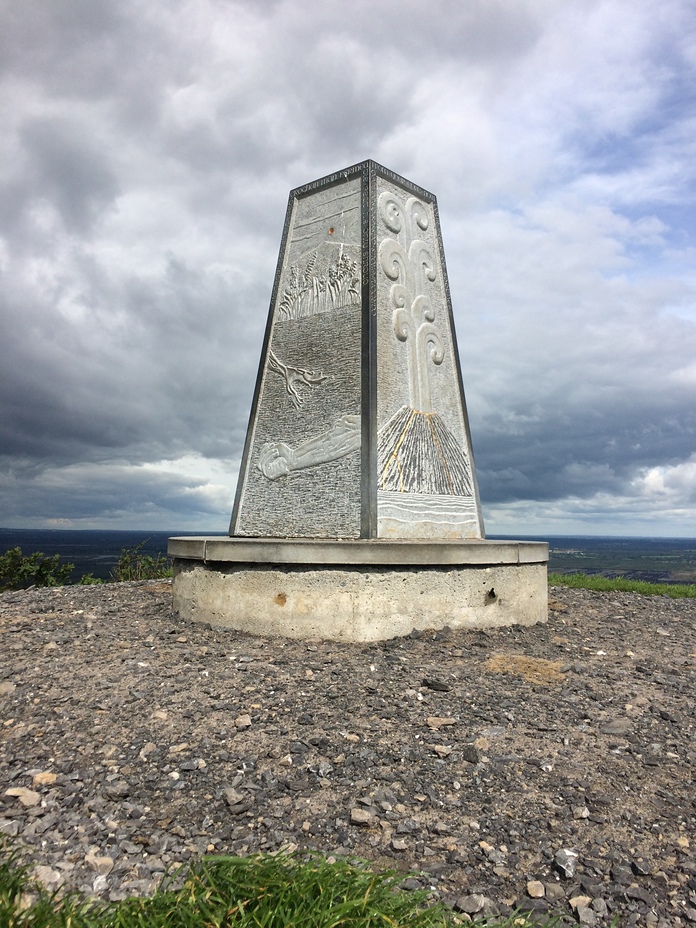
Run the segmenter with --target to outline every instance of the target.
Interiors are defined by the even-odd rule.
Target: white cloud
[[[673,465],[662,465],[645,470],[632,482],[638,494],[651,500],[658,501],[671,509],[682,508],[686,510],[696,503],[696,452],[689,460]]]

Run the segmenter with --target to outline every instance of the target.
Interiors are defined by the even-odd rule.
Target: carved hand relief
[[[326,274],[315,274],[318,257],[316,250],[309,259],[301,273],[297,264],[290,266],[289,281],[283,292],[278,305],[279,317],[284,320],[295,320],[308,317],[316,314],[330,312],[353,304],[359,301],[360,278],[357,262],[341,251],[335,265],[330,266]]]
[[[290,473],[334,461],[361,447],[361,421],[359,415],[344,415],[329,430],[293,448],[285,442],[279,441],[265,443],[261,449],[257,466],[268,480],[275,480]]]
[[[321,384],[328,379],[328,375],[324,375],[322,371],[317,372],[284,364],[271,349],[268,358],[268,370],[277,373],[284,379],[286,391],[293,406],[298,410],[304,404],[306,391]]]
[[[441,335],[434,324],[436,313],[429,294],[429,285],[436,281],[436,266],[428,245],[419,235],[429,228],[428,208],[417,197],[410,197],[403,202],[392,192],[383,192],[377,202],[383,225],[398,238],[385,237],[379,245],[379,260],[382,271],[391,282],[388,298],[393,308],[392,323],[396,339],[406,344],[409,398],[409,406],[403,405],[378,431],[378,487],[380,491],[446,496],[472,496],[471,470],[467,454],[441,418],[433,409],[430,380],[430,364],[441,365],[446,354]]]

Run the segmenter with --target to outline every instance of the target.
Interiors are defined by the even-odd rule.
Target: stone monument
[[[436,201],[433,195],[374,162],[366,161],[291,191],[228,539],[211,537],[169,539],[169,552],[174,558],[174,607],[189,618],[263,634],[373,641],[409,633],[412,629],[539,622],[546,618],[546,543],[485,541]]]

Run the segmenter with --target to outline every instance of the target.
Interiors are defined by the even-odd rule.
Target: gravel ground
[[[421,872],[405,885],[431,887],[465,916],[524,909],[567,913],[572,922],[599,924],[678,926],[696,923],[696,764],[694,686],[696,678],[696,602],[553,588],[548,625],[489,631],[440,631],[369,645],[267,639],[195,625],[173,616],[168,581],[32,590],[0,595],[0,829],[24,846],[37,877],[49,887],[72,887],[113,900],[150,892],[167,868],[209,852],[246,854],[289,846],[373,859],[380,866]]]

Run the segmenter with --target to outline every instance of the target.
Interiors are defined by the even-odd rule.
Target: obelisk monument
[[[292,190],[290,197],[228,538],[172,539],[175,608],[195,618],[263,633],[367,640],[407,633],[416,627],[526,623],[545,619],[547,544],[485,541],[437,204],[434,195],[370,160]]]

